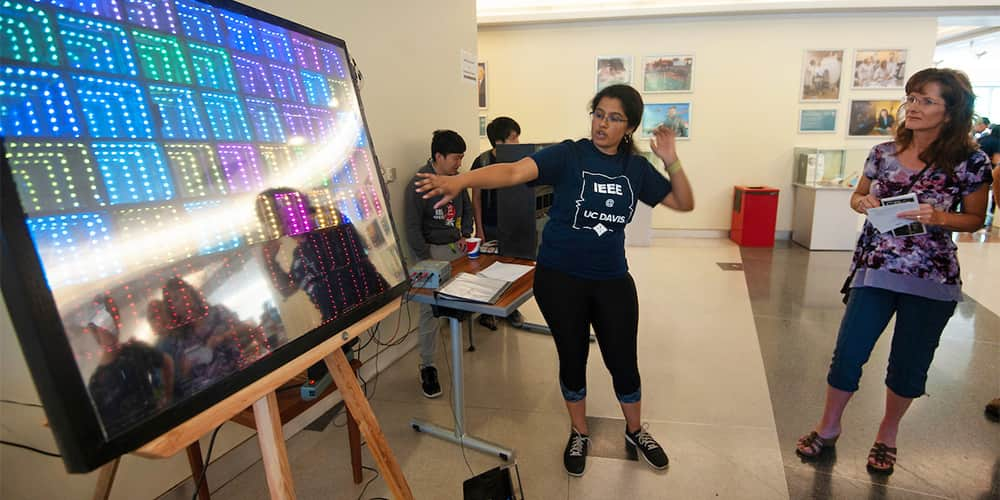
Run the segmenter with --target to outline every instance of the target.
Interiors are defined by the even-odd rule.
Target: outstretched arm
[[[654,131],[650,146],[655,155],[663,161],[672,186],[671,192],[662,200],[661,204],[675,210],[682,211],[690,211],[694,209],[694,200],[693,191],[689,180],[680,164],[676,151],[675,131],[661,124]]]
[[[416,182],[416,190],[425,199],[441,196],[442,198],[435,204],[435,208],[445,205],[465,189],[472,188],[486,188],[491,189],[507,187],[518,185],[535,180],[538,176],[538,166],[530,156],[516,162],[510,163],[498,163],[469,172],[451,176],[443,176],[427,173],[417,173],[422,179]]]

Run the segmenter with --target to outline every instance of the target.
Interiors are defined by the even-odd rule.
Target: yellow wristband
[[[668,174],[673,175],[677,172],[681,170],[683,166],[679,158],[674,161],[674,162],[667,166],[666,165],[666,170]]]

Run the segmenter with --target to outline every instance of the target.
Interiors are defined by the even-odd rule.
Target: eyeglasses
[[[928,107],[933,106],[939,104],[944,105],[944,103],[930,98],[924,97],[919,97],[912,95],[908,95],[904,97],[904,101],[907,105],[921,107]]]
[[[606,119],[609,123],[614,124],[621,124],[627,122],[627,118],[619,114],[615,113],[607,114],[603,111],[599,110],[595,110],[590,113],[594,120],[598,121],[602,121]]]

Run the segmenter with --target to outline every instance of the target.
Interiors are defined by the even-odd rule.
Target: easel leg
[[[111,491],[116,473],[120,462],[120,456],[104,465],[100,469],[97,484],[94,491],[93,500],[107,500],[110,496]]]
[[[360,484],[363,480],[361,442],[361,436],[358,424],[349,408],[344,412],[346,413],[349,442],[349,446],[351,454],[351,462],[354,484]],[[361,365],[360,361],[355,359],[351,361],[351,368],[356,378],[357,372]]]
[[[205,469],[204,467],[200,445],[197,440],[186,448],[187,455],[192,474],[192,478],[198,491],[198,498],[201,500],[210,500],[210,494],[207,479],[202,482],[202,473]]]
[[[276,394],[270,391],[265,397],[254,402],[253,409],[266,477],[272,500],[295,500],[294,487],[282,430]]]
[[[369,404],[357,381],[349,363],[341,349],[337,349],[324,359],[330,371],[347,407],[358,422],[359,430],[365,437],[368,447],[395,499],[410,500],[414,498],[398,464],[388,445]]]

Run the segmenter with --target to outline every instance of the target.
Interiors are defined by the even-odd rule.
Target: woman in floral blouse
[[[974,231],[982,227],[991,180],[990,161],[969,137],[975,98],[967,75],[956,70],[931,68],[915,73],[906,84],[906,114],[895,130],[895,140],[874,146],[869,155],[860,181],[851,199],[851,208],[860,213],[881,205],[880,199],[911,193],[916,195],[920,208],[898,214],[918,224],[906,226],[900,230],[881,233],[867,221],[855,252],[848,284],[849,296],[829,371],[824,413],[812,431],[798,440],[797,453],[811,459],[834,445],[841,432],[841,416],[853,393],[857,390],[862,367],[893,314],[896,318],[886,379],[886,409],[866,464],[870,472],[890,474],[896,461],[896,441],[900,420],[914,399],[924,394],[928,370],[943,330],[962,296],[959,266],[952,231]]]

